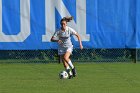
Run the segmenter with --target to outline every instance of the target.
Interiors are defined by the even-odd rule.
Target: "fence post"
[[[138,62],[137,61],[137,49],[136,48],[129,50],[131,51],[131,55],[134,63]]]
[[[62,59],[60,55],[58,55],[59,57],[59,65],[62,61]]]

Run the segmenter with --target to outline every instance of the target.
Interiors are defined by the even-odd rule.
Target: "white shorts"
[[[74,46],[67,48],[59,48],[58,51],[58,55],[62,55],[66,53],[66,52],[70,52],[72,55],[73,47]]]

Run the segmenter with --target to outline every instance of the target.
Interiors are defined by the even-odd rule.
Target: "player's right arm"
[[[58,42],[60,40],[56,40],[55,37],[52,36],[50,41],[53,42]]]
[[[52,36],[51,41],[52,42],[58,42],[59,44],[64,43],[60,40],[54,39],[56,38]]]
[[[51,38],[51,40],[49,41],[54,42],[58,42],[59,38],[58,40],[58,32],[56,31]]]
[[[56,31],[53,36],[52,36],[50,41],[53,42],[58,42],[60,45],[62,42],[63,41],[59,40],[59,33],[60,32]]]

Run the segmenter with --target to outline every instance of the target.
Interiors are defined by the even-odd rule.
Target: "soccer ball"
[[[59,74],[60,79],[67,79],[68,77],[68,73],[65,71],[61,71]]]

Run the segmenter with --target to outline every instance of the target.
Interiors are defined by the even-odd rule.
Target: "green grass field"
[[[13,63],[15,64],[0,64],[0,93],[140,93],[140,65],[138,62],[137,64],[131,63],[75,63],[75,65],[77,69],[78,75],[76,78],[63,80],[59,79],[58,75],[60,71],[64,69],[62,65],[62,64],[51,63],[47,64],[37,64],[33,63],[29,64],[17,64]]]

